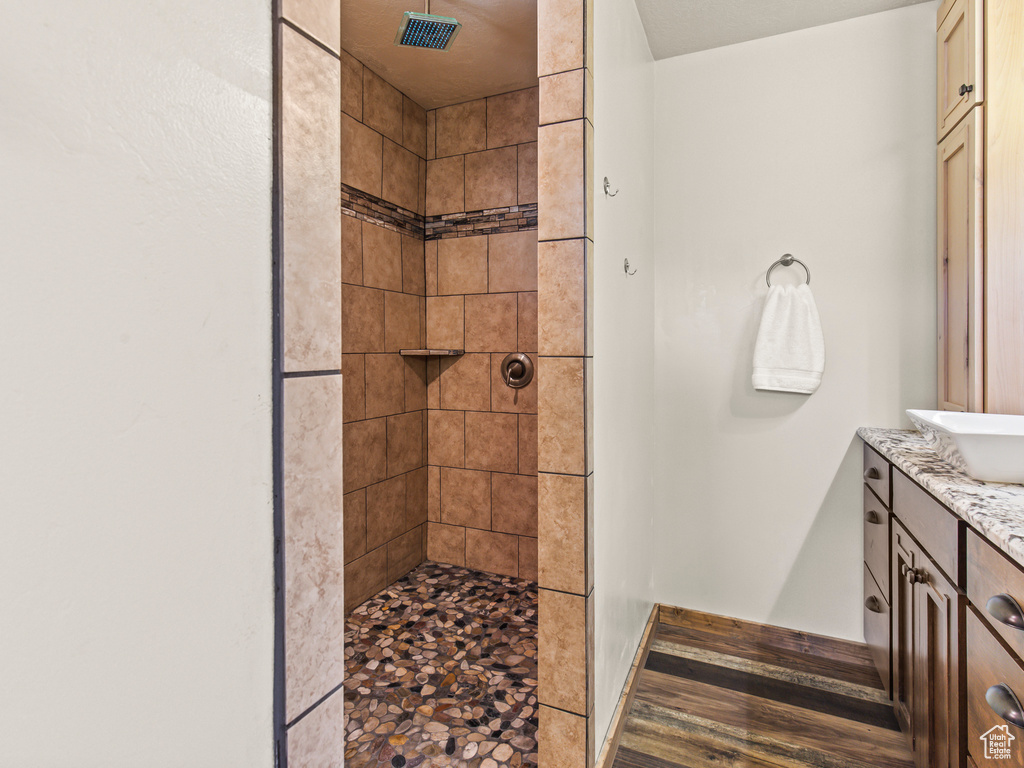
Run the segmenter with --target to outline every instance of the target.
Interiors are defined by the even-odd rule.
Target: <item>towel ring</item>
[[[794,263],[799,264],[804,270],[806,274],[806,284],[809,285],[811,278],[809,268],[801,261],[797,259],[790,254],[785,254],[780,259],[773,263],[766,273],[766,284],[771,287],[770,277],[773,270],[779,266],[789,267]]]

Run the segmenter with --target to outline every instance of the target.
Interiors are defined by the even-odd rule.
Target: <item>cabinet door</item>
[[[983,127],[983,106],[973,111],[938,147],[937,265],[938,303],[938,400],[940,409],[962,411],[984,412],[983,393],[984,362],[982,358],[983,316],[983,165],[979,138]]]
[[[890,577],[892,598],[891,609],[892,630],[891,635],[892,688],[891,692],[896,718],[913,745],[914,735],[912,716],[914,679],[914,585],[909,576],[915,567],[916,546],[904,528],[893,517],[891,532],[892,555],[890,559],[892,570]]]
[[[976,105],[983,101],[984,76],[983,15],[983,0],[948,0],[940,7],[937,37],[937,133],[940,140]]]
[[[914,586],[914,655],[913,729],[915,736],[915,763],[918,768],[961,768],[966,752],[963,737],[964,702],[962,694],[966,693],[965,673],[960,664],[965,600],[920,550],[913,576]]]

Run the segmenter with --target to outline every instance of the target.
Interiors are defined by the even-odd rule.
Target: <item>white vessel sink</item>
[[[907,410],[908,415],[915,426],[932,444],[941,457],[976,479],[989,482],[1024,483],[1024,416],[941,411]]]

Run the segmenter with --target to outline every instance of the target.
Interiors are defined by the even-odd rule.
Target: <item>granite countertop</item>
[[[1024,485],[989,483],[975,480],[940,458],[917,431],[861,427],[858,431],[858,436],[953,511],[1024,568]]]

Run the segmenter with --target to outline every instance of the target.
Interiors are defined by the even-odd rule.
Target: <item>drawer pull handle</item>
[[[866,481],[877,480],[883,479],[881,473],[877,467],[871,467],[866,470],[864,474],[864,478]]]
[[[877,512],[873,510],[868,510],[865,517],[867,522],[871,524],[881,524],[881,520]]]
[[[1024,630],[1024,612],[1014,598],[1006,594],[1000,594],[989,598],[986,604],[986,611],[996,620],[1006,625],[1019,630]]]
[[[872,612],[876,613],[880,613],[882,612],[880,604],[876,596],[871,595],[866,598],[865,603],[865,608]]]
[[[1011,689],[1005,683],[999,683],[987,689],[985,698],[991,709],[1000,717],[1016,727],[1024,729],[1024,712],[1018,699]]]

